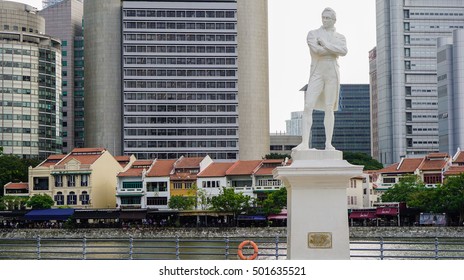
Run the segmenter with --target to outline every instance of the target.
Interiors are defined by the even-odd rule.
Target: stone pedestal
[[[293,260],[343,260],[349,259],[349,234],[346,190],[349,185],[350,178],[361,175],[363,167],[352,165],[342,159],[342,151],[314,150],[305,150],[292,152],[292,162],[290,166],[279,167],[274,170],[273,177],[282,180],[288,191],[287,205],[288,209],[287,224],[288,229],[287,258]]]

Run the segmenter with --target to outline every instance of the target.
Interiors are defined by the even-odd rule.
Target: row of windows
[[[28,94],[28,95],[32,94],[36,95],[37,94],[37,90],[29,89],[20,88],[16,88],[0,87],[0,93],[18,94]]]
[[[4,140],[0,140],[0,146],[7,147],[5,146],[20,147],[38,147],[39,145],[39,143],[38,142],[28,141],[14,141]]]
[[[203,81],[124,81],[124,88],[190,88],[223,88],[236,89],[237,84],[236,82],[208,81],[209,82]]]
[[[215,136],[237,136],[237,129],[211,129],[213,128],[207,129],[181,129],[175,128],[177,129],[125,129],[125,136],[194,136],[198,135]]]
[[[140,140],[138,141],[125,141],[125,147],[128,148],[233,148],[237,147],[237,141],[177,141],[146,141]]]
[[[463,16],[464,14],[462,13],[448,13],[426,12],[411,12],[408,14],[412,15],[423,16],[423,15],[432,16],[444,16],[442,15],[449,16]]]
[[[205,41],[216,42],[214,41],[223,42],[227,41],[230,42],[235,42],[236,38],[236,35],[214,34],[193,34],[171,33],[161,33],[163,34],[157,33],[145,34],[143,33],[139,34],[135,34],[124,34],[124,39],[132,41],[187,41],[191,42],[196,41],[201,41],[201,42]]]
[[[25,62],[21,62],[5,61],[0,61],[0,67],[5,67],[20,68],[37,69],[38,69],[38,65]]]
[[[236,70],[217,70],[213,69],[207,70],[167,70],[163,69],[159,70],[153,69],[125,69],[124,72],[126,76],[170,76],[174,77],[178,76],[183,77],[226,77],[224,76],[231,77],[236,77]]]
[[[29,102],[11,101],[0,101],[0,106],[9,107],[21,107],[32,108],[36,108],[38,107],[38,103],[33,102]]]
[[[164,206],[168,204],[168,200],[167,197],[147,197],[147,205],[160,206]]]
[[[31,134],[38,134],[37,129],[32,128],[20,127],[0,127],[0,133],[14,133]]]
[[[38,120],[37,116],[29,115],[11,114],[0,114],[0,120],[14,120],[31,121],[36,121]]]
[[[6,48],[0,48],[0,54],[11,54],[20,55],[31,56],[35,56],[35,57],[39,56],[39,52],[37,51],[30,50],[26,49]]]
[[[125,46],[123,50],[127,53],[236,53],[236,46],[193,46],[195,45],[187,46],[134,46]]]
[[[213,159],[223,159],[236,160],[238,156],[238,152],[210,152],[212,151],[204,152],[178,152],[180,153],[173,152],[169,153],[159,152],[155,152],[151,153],[143,152],[136,153],[136,152],[131,151],[127,154],[133,154],[138,159],[177,159],[182,156],[191,157],[203,157],[209,155]]]
[[[183,17],[190,18],[235,18],[235,11],[231,10],[208,10],[204,11],[192,10],[168,10],[150,9],[144,10],[138,9],[136,10],[124,10],[124,15],[127,17],[172,17],[185,18]]]
[[[218,179],[217,181],[203,181],[202,183],[202,187],[205,188],[217,188],[221,187],[221,183]]]
[[[146,184],[147,192],[166,192],[167,190],[167,182],[147,182]]]
[[[85,174],[81,175],[70,174],[65,176],[61,175],[56,175],[54,176],[55,180],[55,187],[61,187],[65,186],[70,187],[77,187],[75,186],[87,187],[89,184],[89,175]],[[77,181],[79,181],[78,185]],[[66,184],[63,183],[66,182]]]
[[[125,92],[125,100],[171,100],[175,101],[188,100],[236,100],[237,96],[235,93],[162,93],[140,92]]]
[[[66,204],[69,205],[77,205],[77,198],[78,198],[75,192],[70,192],[66,197]],[[89,194],[85,191],[83,191],[79,196],[79,201],[80,201],[82,205],[88,205],[90,202],[90,198]],[[56,203],[56,205],[65,205],[64,203],[64,199],[65,197],[62,192],[56,192],[58,193],[54,196],[54,200]]]
[[[192,189],[193,185],[193,183],[191,182],[174,182],[173,184],[173,188],[176,189]]]
[[[224,58],[216,57],[187,57],[183,58],[167,57],[156,58],[144,57],[125,57],[124,62],[129,65],[134,64],[140,65],[141,64],[164,65],[236,65],[237,58],[233,57]]]
[[[32,82],[36,82],[38,81],[37,77],[33,76],[18,75],[4,74],[0,74],[0,80],[6,80],[21,81]]]
[[[194,30],[235,30],[236,23],[232,22],[176,22],[154,21],[146,21],[148,22],[140,21],[135,22],[130,21],[126,21],[124,24],[125,29],[171,29],[183,30],[187,29]]]
[[[208,124],[212,123],[223,124],[237,124],[237,117],[198,117],[192,116],[190,117],[125,117],[125,123],[128,124],[185,124],[189,125],[194,124]]]
[[[236,105],[125,105],[125,112],[236,112]]]

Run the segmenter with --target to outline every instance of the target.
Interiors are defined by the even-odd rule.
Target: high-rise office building
[[[371,124],[371,156],[378,160],[379,158],[378,133],[378,95],[377,86],[376,63],[376,48],[373,48],[369,53],[369,73],[370,95],[370,108],[371,120],[370,118]]]
[[[378,101],[378,126],[373,128],[378,132],[378,143],[378,160],[386,165],[399,161],[401,157],[415,157],[439,150],[438,121],[437,75],[436,48],[437,38],[450,36],[453,30],[463,28],[464,22],[464,0],[445,0],[441,1],[429,0],[377,0],[376,4],[377,16],[377,29],[376,66]]]
[[[335,112],[335,118],[334,133],[332,143],[337,150],[355,152],[361,152],[370,155],[371,151],[370,114],[370,109],[369,84],[340,84],[339,106],[339,110]],[[311,147],[318,149],[325,149],[325,141],[324,112],[320,111],[313,111],[313,122],[311,132]],[[301,135],[302,116],[302,112],[292,112],[291,119],[286,121],[287,129],[292,130],[287,135]],[[271,150],[273,150],[274,142],[271,146]]]
[[[42,4],[43,8],[44,9],[61,2],[65,0],[42,0]],[[77,1],[81,2],[84,0],[78,0]]]
[[[46,33],[61,40],[62,44],[62,118],[63,153],[69,152],[75,147],[84,147],[84,137],[83,133],[84,119],[83,110],[84,106],[83,77],[83,46],[82,42],[83,30],[82,24],[83,16],[83,5],[82,1],[76,0],[62,0],[41,10],[39,14],[45,18],[45,29]]]
[[[464,29],[453,30],[453,37],[438,38],[437,61],[437,74],[438,102],[439,136],[440,151],[445,152],[451,155],[455,154],[458,148],[464,149]]]
[[[199,1],[135,1],[103,0],[105,1],[85,1],[85,30],[86,58],[85,79],[86,83],[85,116],[86,146],[106,146],[114,153],[135,154],[139,159],[152,158],[177,158],[181,156],[209,156],[215,159],[233,160],[237,159],[260,158],[269,152],[269,119],[267,47],[267,1],[221,0]],[[110,111],[109,117],[101,114]],[[122,77],[121,85],[116,77]]]
[[[61,127],[61,50],[60,41],[45,34],[45,19],[37,14],[37,9],[28,5],[7,1],[0,1],[0,8],[0,144],[5,154],[13,154],[25,157],[45,157],[51,154],[60,153],[62,148]]]

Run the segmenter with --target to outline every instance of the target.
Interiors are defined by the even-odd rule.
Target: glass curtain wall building
[[[0,144],[5,154],[13,154],[25,157],[39,157],[44,158],[51,154],[61,153],[62,146],[61,127],[61,52],[60,41],[45,34],[45,20],[37,14],[37,10],[28,5],[3,0],[0,4],[0,90]]]
[[[377,32],[376,65],[378,102],[377,110],[378,126],[372,128],[377,130],[376,134],[378,143],[373,143],[373,146],[378,146],[378,152],[373,156],[384,164],[391,164],[399,161],[401,157],[421,157],[428,153],[439,151],[438,112],[437,71],[437,38],[452,36],[453,30],[464,28],[464,0],[445,0],[441,1],[429,0],[377,0],[376,4],[377,16]]]
[[[82,42],[83,28],[82,24],[83,16],[83,2],[76,0],[62,0],[40,11],[39,14],[45,18],[46,28],[47,34],[60,39],[62,43],[62,101],[63,153],[68,153],[75,147],[83,147],[84,143],[83,126],[84,126],[83,103],[83,40]]]
[[[134,154],[139,159],[153,158],[172,159],[178,158],[182,155],[192,157],[209,155],[212,159],[221,159],[234,160],[238,158],[239,149],[238,144],[237,25],[237,1],[194,1],[195,3],[172,1],[124,1],[122,14],[123,98],[123,149],[125,154]]]

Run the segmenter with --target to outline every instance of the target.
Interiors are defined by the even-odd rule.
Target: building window
[[[182,189],[182,183],[174,183],[174,189]]]
[[[142,182],[123,182],[123,184],[122,188],[125,189],[142,189],[143,185],[142,186]]]
[[[56,205],[64,205],[64,194],[63,196],[62,192],[58,192],[54,197],[54,198]]]
[[[121,204],[124,205],[140,205],[141,203],[141,197],[121,197]]]
[[[67,175],[67,186],[70,187],[75,187],[75,175]]]
[[[81,175],[81,184],[79,185],[84,186],[88,186],[88,183],[89,175],[85,174],[83,175]]]
[[[147,188],[147,192],[163,192],[167,191],[167,182],[147,182],[146,184]]]
[[[85,191],[83,191],[79,198],[79,201],[80,199],[82,205],[87,205],[89,204],[90,198],[89,194]]]
[[[438,184],[442,183],[442,178],[441,174],[424,174],[424,183],[427,184]]]
[[[55,178],[55,187],[61,187],[63,186],[62,177],[64,176],[60,175],[56,175],[54,176]]]
[[[33,190],[47,190],[49,189],[48,182],[48,177],[34,177],[33,182],[34,182],[33,186]]]
[[[74,192],[70,192],[67,196],[67,204],[70,205],[76,205],[77,203],[77,196]]]
[[[396,183],[396,179],[394,178],[390,178],[386,177],[388,178],[383,178],[383,183],[386,184],[392,184]]]
[[[162,206],[166,206],[168,204],[168,200],[167,197],[148,197],[147,200],[147,205]]]

